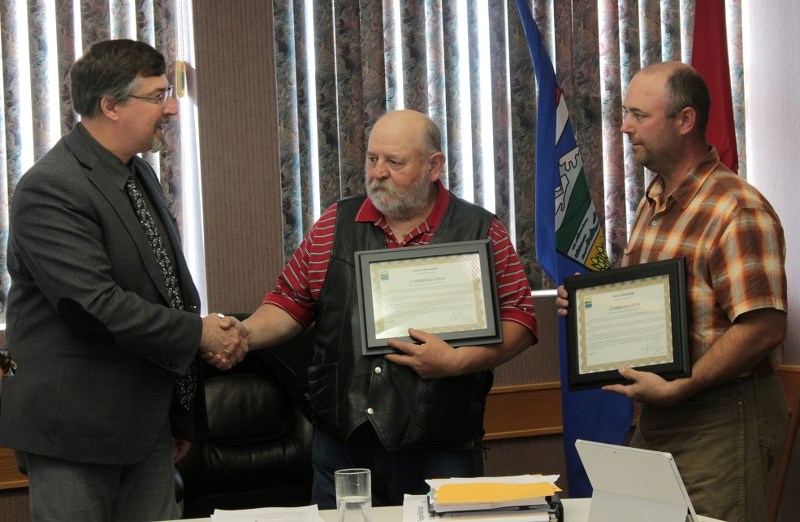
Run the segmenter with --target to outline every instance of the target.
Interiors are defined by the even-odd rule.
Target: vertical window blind
[[[515,1],[421,0],[359,0],[316,2],[309,0],[275,0],[276,55],[283,197],[285,201],[284,255],[289,257],[321,210],[340,198],[364,191],[363,165],[369,130],[379,116],[392,109],[411,108],[430,115],[442,128],[447,158],[445,185],[457,195],[492,210],[508,227],[535,289],[551,286],[536,263],[534,227],[536,84]],[[648,180],[647,173],[633,163],[620,131],[622,94],[631,78],[643,66],[661,60],[691,60],[694,13],[694,0],[575,0],[571,2],[528,0],[548,47],[584,159],[592,198],[605,225],[608,250],[612,262],[622,253],[635,209]],[[740,155],[744,156],[740,0],[726,3],[733,93]]]
[[[492,210],[508,226],[534,289],[551,285],[536,262],[534,228],[536,87],[530,58],[514,0],[273,0],[284,228],[284,255],[288,257],[321,211],[337,199],[364,191],[363,168],[368,131],[380,115],[392,109],[411,108],[428,114],[442,127],[447,163],[445,185],[456,194]],[[192,0],[3,0],[0,10],[0,53],[2,60],[0,174],[0,312],[4,317],[9,278],[5,266],[9,206],[17,180],[79,119],[72,110],[66,82],[70,65],[91,43],[108,38],[131,38],[147,41],[166,54],[180,99],[181,118],[168,130],[168,148],[157,156],[145,155],[160,174],[162,185],[183,230],[185,248],[199,285],[204,286],[201,198],[197,146],[196,107],[179,73],[183,63],[193,64]],[[695,0],[529,0],[534,16],[548,46],[586,165],[592,199],[605,224],[607,249],[613,263],[625,246],[630,220],[647,181],[647,173],[633,164],[619,130],[622,95],[633,74],[648,63],[664,60],[690,60]],[[743,73],[741,51],[741,0],[726,0],[728,43],[740,168],[745,174]],[[247,9],[244,2],[230,8]]]

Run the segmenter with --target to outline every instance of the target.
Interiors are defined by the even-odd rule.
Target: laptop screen
[[[576,448],[595,492],[593,496],[592,511],[596,504],[607,503],[606,510],[615,507],[621,510],[626,503],[633,509],[648,505],[653,509],[688,514],[687,520],[695,520],[695,512],[672,455],[667,453],[581,440],[576,440]],[[595,502],[601,496],[603,501]]]

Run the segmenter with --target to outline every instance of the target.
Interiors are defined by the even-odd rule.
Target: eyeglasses
[[[165,103],[167,99],[172,97],[173,90],[173,86],[169,85],[166,90],[162,91],[160,94],[153,96],[141,96],[131,94],[127,97],[147,101],[154,104],[161,105]]]

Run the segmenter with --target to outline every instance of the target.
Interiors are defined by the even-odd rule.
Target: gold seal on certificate
[[[569,295],[569,304],[567,320],[567,348],[570,389],[596,388],[609,383],[625,382],[618,372],[619,367],[630,367],[656,373],[667,379],[690,375],[691,369],[689,358],[685,275],[684,258],[661,261],[565,278],[565,287]]]
[[[388,345],[388,340],[393,338],[411,341],[407,329],[413,328],[437,335],[453,346],[472,344],[487,344],[503,342],[491,244],[488,239],[435,245],[355,252],[356,277],[363,355],[371,355],[395,352]]]

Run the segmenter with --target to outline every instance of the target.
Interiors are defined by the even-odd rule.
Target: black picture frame
[[[390,338],[415,342],[407,333],[408,326],[435,334],[455,347],[471,344],[482,345],[502,342],[502,332],[491,242],[487,239],[412,247],[361,251],[355,253],[355,267],[362,355],[377,355],[397,352],[387,345]],[[399,326],[381,330],[381,326],[386,320],[380,309],[376,311],[376,300],[382,305],[391,301],[391,305],[414,298],[414,291],[395,293],[392,300],[382,294],[382,282],[392,277],[390,273],[399,274],[418,268],[434,272],[448,264],[469,265],[473,272],[470,283],[475,294],[475,320],[469,327],[461,329],[454,325],[443,327],[423,327],[415,324],[425,324],[426,312],[430,310],[436,296],[428,296],[425,303],[422,299],[416,304],[404,302],[402,312],[407,319],[403,335],[399,331],[388,337],[386,333],[403,328]],[[437,304],[436,313],[451,307],[463,307],[463,301],[442,302]],[[460,314],[463,310],[454,309],[451,314]],[[409,284],[423,284],[413,282],[409,279]]]
[[[618,372],[618,367],[630,367],[643,371],[654,372],[666,379],[691,376],[691,364],[689,352],[685,264],[685,258],[672,259],[574,276],[566,277],[564,285],[568,293],[567,340],[568,388],[572,390],[598,388],[608,384],[628,382]],[[638,353],[639,357],[625,357],[625,351]]]

